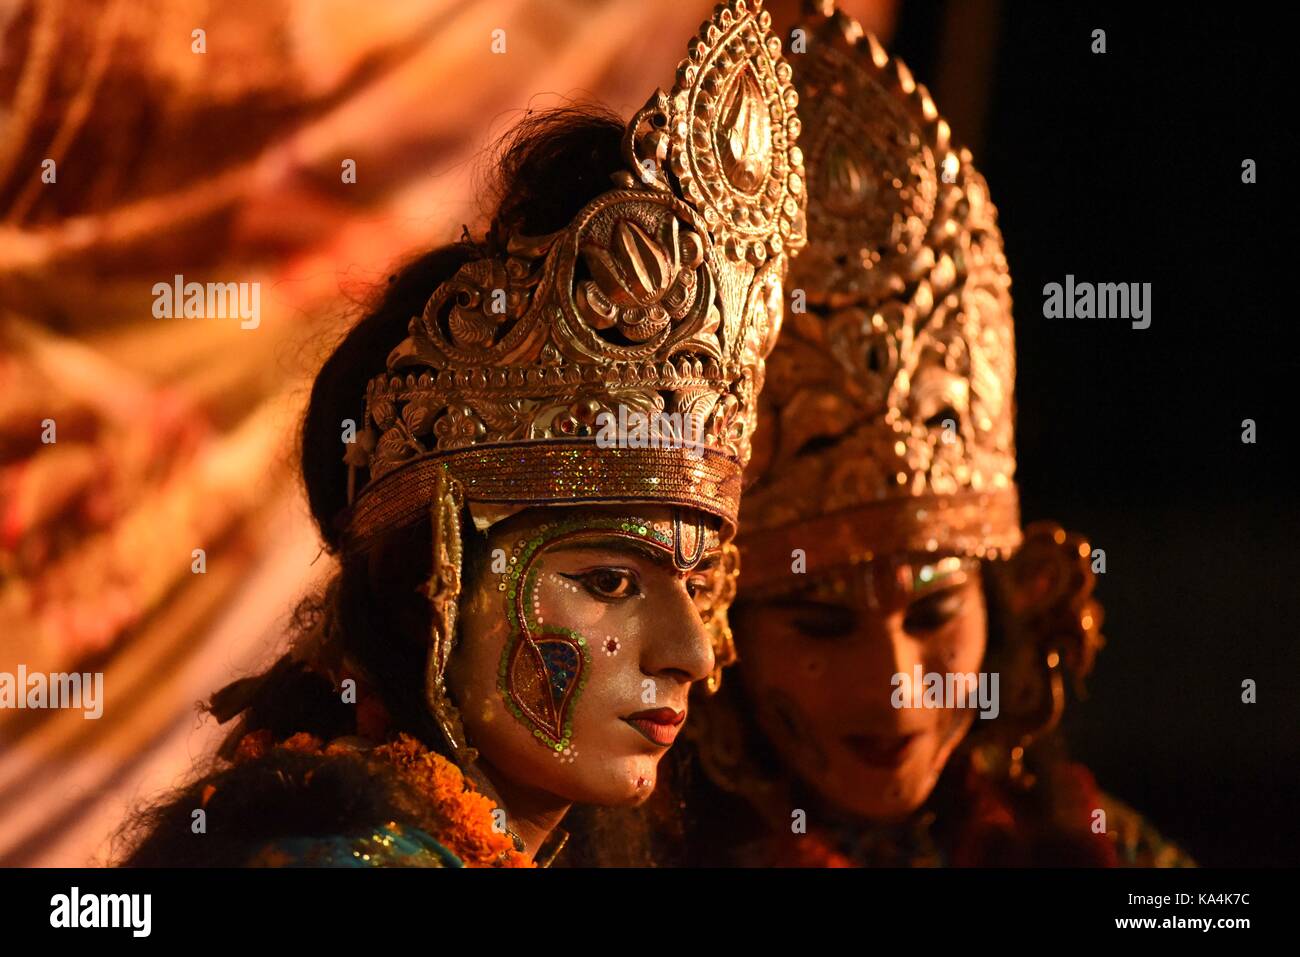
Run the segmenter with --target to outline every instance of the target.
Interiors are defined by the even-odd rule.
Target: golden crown
[[[698,507],[720,517],[728,534],[733,531],[765,363],[782,323],[782,289],[788,259],[804,242],[804,184],[796,90],[760,0],[734,0],[720,5],[691,42],[670,92],[657,91],[626,126],[622,147],[627,167],[614,175],[614,188],[588,203],[565,229],[546,236],[509,236],[502,255],[469,263],[436,290],[365,392],[367,428],[346,455],[356,493],[348,518],[349,545],[357,548],[382,531],[426,515],[438,474],[444,469],[463,487],[466,500],[489,508],[585,502],[646,502]],[[675,415],[676,435],[692,442],[642,441],[598,442],[602,428],[631,414],[655,424]]]
[[[1013,433],[1014,349],[1009,277],[994,207],[967,150],[955,148],[928,92],[855,21],[826,4],[801,22],[807,51],[795,62],[809,179],[808,217],[810,242],[788,277],[792,305],[780,346],[770,358],[752,470],[759,476],[745,496],[746,530],[740,542],[747,586],[788,571],[792,548],[804,548],[808,570],[892,553],[945,551],[982,556],[1013,549],[1020,539]]]

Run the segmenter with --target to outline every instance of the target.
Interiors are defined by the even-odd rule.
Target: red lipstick
[[[686,717],[686,712],[664,707],[643,711],[621,718],[648,740],[657,745],[666,748],[673,743]]]

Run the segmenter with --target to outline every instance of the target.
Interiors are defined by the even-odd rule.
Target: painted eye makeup
[[[852,610],[842,606],[821,603],[801,602],[784,606],[791,624],[802,636],[825,641],[841,640],[852,635],[855,624],[855,617]]]
[[[718,583],[715,578],[721,573],[716,560],[709,559],[705,561],[695,572],[686,579],[685,586],[690,597],[703,609],[712,604],[715,588]]]
[[[911,634],[934,632],[959,617],[965,606],[965,593],[961,583],[954,583],[916,599],[909,605],[904,621],[904,629]]]
[[[606,566],[575,574],[565,574],[561,576],[582,585],[591,596],[603,601],[612,602],[634,597],[641,593],[639,577],[635,571],[625,568]]]

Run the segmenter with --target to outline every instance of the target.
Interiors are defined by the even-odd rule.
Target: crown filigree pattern
[[[435,292],[365,392],[367,428],[345,460],[364,473],[360,497],[379,480],[428,457],[501,444],[517,456],[522,444],[594,440],[601,412],[617,417],[619,406],[647,415],[676,413],[713,459],[719,456],[740,469],[748,460],[764,366],[783,321],[783,279],[789,256],[804,244],[804,185],[796,90],[761,1],[735,0],[719,6],[691,43],[670,92],[657,91],[627,125],[622,146],[627,167],[614,175],[613,188],[587,204],[566,228],[546,236],[511,235],[501,256],[468,263]],[[709,507],[734,523],[735,504]],[[538,502],[553,498],[550,488],[537,488]],[[652,475],[642,483],[654,500]]]
[[[852,19],[837,11],[804,19],[808,51],[795,61],[809,179],[809,246],[792,266],[787,286],[806,295],[807,312],[790,311],[780,343],[768,362],[753,469],[759,477],[745,497],[746,534],[866,509],[862,521],[839,521],[857,527],[859,559],[890,549],[959,551],[983,554],[1014,546],[1019,537],[1014,478],[1013,414],[1014,348],[1009,276],[993,204],[968,151],[952,146],[949,129],[924,87]],[[755,571],[746,556],[747,579]]]

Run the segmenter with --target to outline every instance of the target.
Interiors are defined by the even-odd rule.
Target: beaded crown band
[[[746,590],[788,580],[792,549],[804,549],[807,572],[901,552],[950,552],[978,556],[1005,554],[1021,541],[1013,440],[1014,349],[1009,277],[993,205],[967,150],[956,148],[927,91],[856,22],[824,2],[801,21],[808,51],[795,61],[809,177],[809,246],[792,266],[787,286],[806,297],[808,312],[790,310],[779,346],[769,360],[751,472],[757,476],[745,495],[746,528],[739,538]]]
[[[626,126],[622,148],[627,167],[614,175],[614,188],[588,203],[564,230],[541,237],[510,235],[500,257],[470,262],[436,290],[365,392],[366,426],[345,456],[355,494],[346,518],[346,548],[360,549],[391,528],[423,518],[444,469],[461,487],[467,502],[497,507],[613,502],[657,503],[695,507],[719,517],[729,538],[734,529],[765,363],[782,323],[782,288],[788,258],[804,244],[804,185],[796,90],[760,0],[732,0],[719,6],[690,44],[670,92],[657,91]],[[598,442],[605,414],[618,420],[620,409],[646,417],[674,416],[694,443]]]

